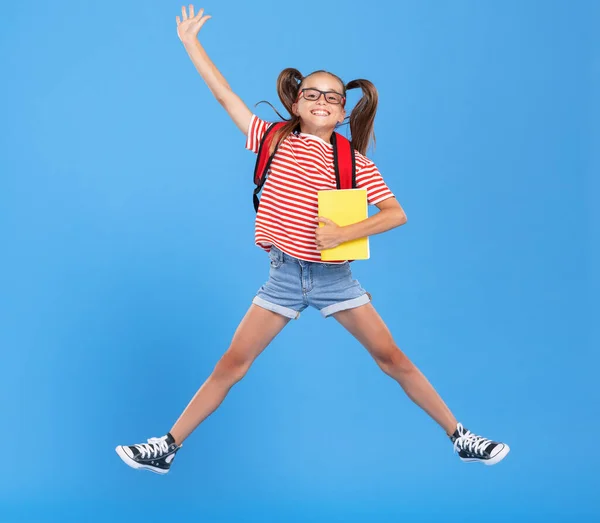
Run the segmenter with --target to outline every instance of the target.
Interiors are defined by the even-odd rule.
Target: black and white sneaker
[[[461,460],[465,462],[481,462],[490,466],[496,464],[506,457],[510,450],[509,446],[503,443],[495,442],[472,433],[465,428],[459,423],[451,439],[454,444],[454,448],[458,453]]]
[[[150,438],[147,443],[133,445],[131,446],[117,446],[115,450],[121,459],[132,468],[149,470],[158,474],[166,474],[169,470],[176,453],[181,447],[176,444],[173,438],[170,433],[160,438]]]

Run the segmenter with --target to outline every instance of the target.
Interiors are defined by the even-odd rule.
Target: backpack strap
[[[278,147],[276,147],[273,154],[269,155],[269,150],[274,136],[274,132],[283,126],[287,122],[277,122],[269,125],[262,138],[259,148],[254,173],[254,182],[256,186],[253,193],[253,200],[255,211],[258,211],[259,203],[258,195],[264,186],[269,168]]]
[[[351,189],[356,188],[356,177],[355,154],[351,142],[339,133],[334,132],[332,136],[332,140],[334,159],[334,165],[336,177],[336,183],[337,189]]]
[[[336,183],[337,189],[352,189],[356,188],[356,176],[355,153],[350,141],[342,135],[334,132],[331,139],[333,147],[334,159],[334,166],[336,178]]]

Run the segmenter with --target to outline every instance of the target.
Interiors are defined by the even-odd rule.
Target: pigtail
[[[285,68],[279,75],[277,81],[277,92],[281,102],[287,111],[292,115],[292,106],[296,101],[300,85],[303,80],[302,74],[296,68]]]
[[[292,105],[296,102],[298,95],[300,85],[303,79],[302,75],[297,69],[291,68],[285,68],[279,75],[277,81],[277,91],[279,98],[283,105],[290,115],[290,118],[282,128],[275,132],[270,147],[269,154],[272,154],[277,146],[281,143],[292,133],[299,127],[300,121],[299,117],[294,115],[292,111]]]
[[[375,145],[374,121],[378,103],[378,93],[373,83],[364,79],[358,79],[350,82],[345,86],[346,91],[356,88],[361,88],[363,95],[353,109],[349,117],[349,121],[353,147],[364,156],[372,141]]]

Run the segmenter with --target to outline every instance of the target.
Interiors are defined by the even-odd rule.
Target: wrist
[[[196,36],[184,36],[181,40],[181,41],[185,48],[192,47],[199,41]]]
[[[340,227],[340,238],[342,244],[351,240],[349,226],[344,226]]]

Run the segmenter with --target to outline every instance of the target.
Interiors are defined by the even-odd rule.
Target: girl
[[[278,95],[292,118],[275,135],[272,146],[279,145],[266,182],[256,218],[255,241],[270,257],[269,280],[261,287],[235,333],[230,346],[166,436],[149,439],[147,443],[116,447],[116,453],[131,467],[165,474],[185,439],[219,406],[233,385],[243,378],[253,362],[292,318],[296,319],[308,305],[318,308],[324,317],[333,316],[367,349],[382,370],[397,381],[409,397],[432,417],[446,432],[463,461],[474,461],[492,465],[502,460],[509,452],[509,446],[472,434],[459,423],[426,378],[398,348],[386,326],[370,302],[370,296],[352,276],[349,262],[321,263],[319,251],[335,247],[344,242],[381,233],[407,223],[405,213],[383,180],[374,163],[364,156],[372,139],[378,92],[368,80],[355,80],[345,85],[340,78],[328,72],[318,71],[304,77],[295,69],[286,69],[278,76]],[[349,118],[355,157],[357,187],[366,189],[368,201],[380,209],[377,214],[351,226],[339,227],[325,217],[317,217],[325,225],[319,228],[315,217],[317,213],[317,190],[336,189],[331,137],[336,127],[345,120],[346,90],[360,87],[363,94]],[[176,17],[178,35],[196,68],[213,94],[247,138],[246,147],[256,153],[268,124],[254,115],[234,92],[206,54],[197,37],[199,30],[210,17],[202,10],[196,15],[191,4],[188,11],[182,6],[182,18]]]

